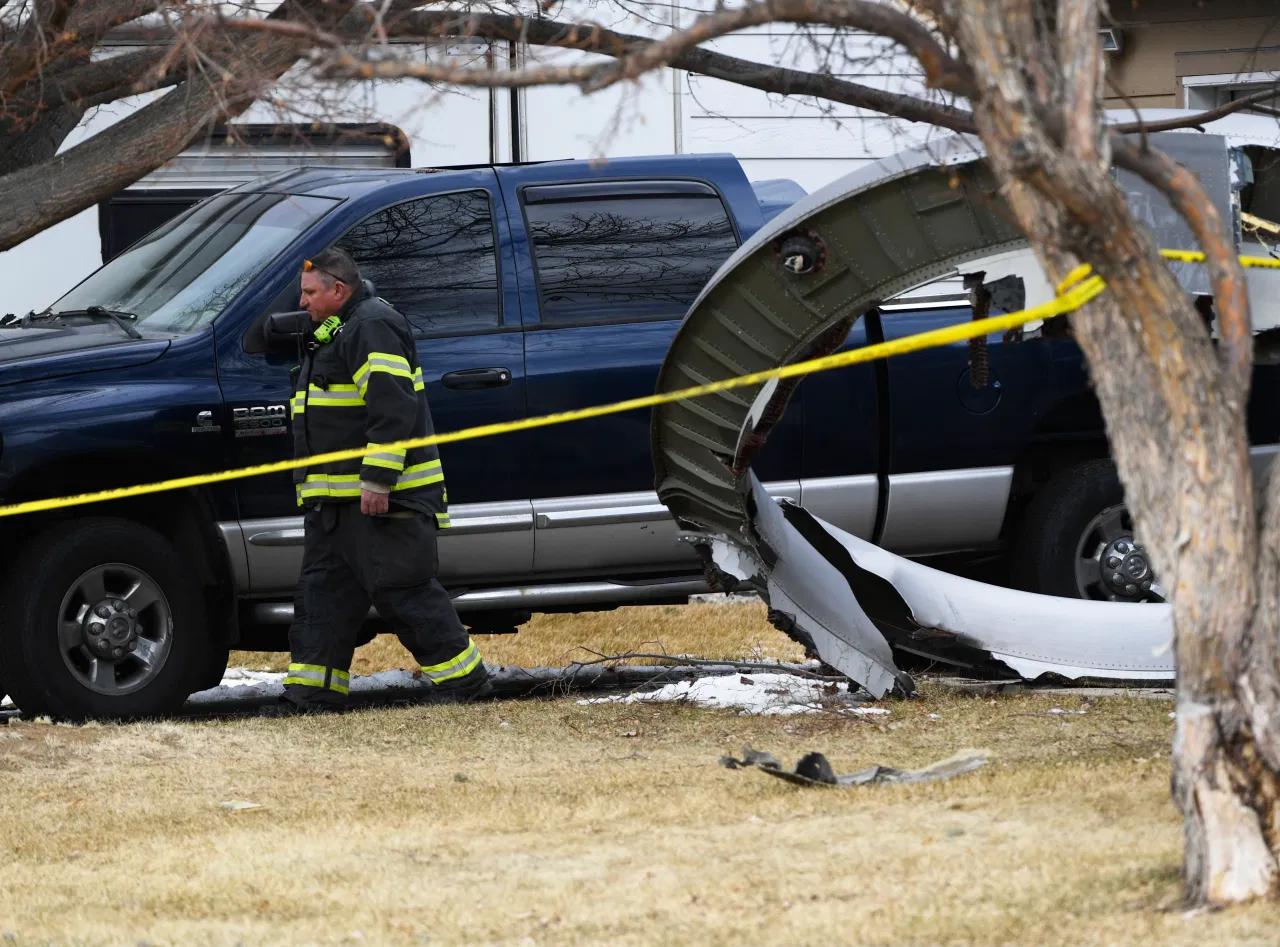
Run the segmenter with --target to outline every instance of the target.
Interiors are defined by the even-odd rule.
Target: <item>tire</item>
[[[1032,592],[1066,597],[1125,602],[1161,601],[1161,590],[1141,547],[1133,541],[1133,529],[1116,469],[1109,460],[1095,460],[1074,465],[1053,476],[1030,503],[1022,519],[1013,549],[1012,576],[1017,586]],[[1115,569],[1105,568],[1104,560],[1122,563]],[[1123,583],[1115,583],[1109,577],[1121,574]]]
[[[212,688],[221,684],[226,672],[230,650],[228,646],[210,642],[210,650],[203,671],[195,676],[191,693]]]
[[[13,702],[27,715],[46,714],[60,718],[134,719],[172,712],[207,679],[220,654],[225,665],[225,649],[210,639],[201,589],[174,546],[154,530],[122,519],[90,518],[56,526],[37,536],[20,554],[18,562],[0,590],[0,655]]]

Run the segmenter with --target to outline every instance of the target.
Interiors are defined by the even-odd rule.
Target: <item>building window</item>
[[[1251,73],[1187,76],[1182,77],[1186,108],[1200,110],[1218,107],[1267,89],[1275,89],[1280,78],[1280,72],[1257,72]],[[1264,114],[1273,116],[1280,115],[1280,90],[1275,99],[1243,109],[1245,113]]]

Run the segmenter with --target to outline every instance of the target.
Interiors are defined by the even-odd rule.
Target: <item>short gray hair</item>
[[[355,292],[361,281],[359,269],[350,255],[344,250],[335,246],[324,250],[309,261],[312,269],[319,271],[326,286],[331,286],[335,280],[343,283]]]

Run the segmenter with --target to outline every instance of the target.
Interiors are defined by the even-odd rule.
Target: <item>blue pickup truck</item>
[[[446,431],[648,394],[685,310],[721,262],[801,191],[782,182],[753,185],[730,156],[686,156],[424,171],[309,168],[284,172],[205,199],[141,238],[44,312],[6,320],[0,332],[0,499],[9,502],[101,489],[277,460],[289,456],[289,371],[297,356],[262,345],[265,316],[296,309],[301,260],[336,241],[351,251],[378,292],[406,315],[417,337],[437,430]],[[1079,351],[1066,335],[1010,343],[991,337],[978,385],[964,344],[813,377],[798,392],[754,468],[776,495],[791,497],[846,530],[912,556],[1013,546],[1023,584],[1058,594],[1141,600],[1160,590],[1109,581],[1108,549],[1133,539]],[[281,474],[0,521],[7,562],[0,597],[0,687],[28,712],[126,717],[164,712],[220,678],[229,647],[284,650],[303,537],[289,474]],[[454,524],[442,540],[443,577],[475,632],[510,631],[533,611],[605,608],[631,603],[680,601],[706,588],[699,564],[654,493],[646,413],[636,412],[442,448]],[[845,345],[857,346],[972,318],[970,308],[954,298],[885,306],[858,322]],[[1275,412],[1253,419],[1257,443],[1280,441]]]

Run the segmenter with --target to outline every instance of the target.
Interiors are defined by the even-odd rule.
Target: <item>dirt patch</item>
[[[56,768],[69,765],[82,751],[106,738],[108,728],[101,725],[75,726],[38,721],[27,721],[12,719],[5,725],[0,725],[0,771],[14,771],[33,768]]]

